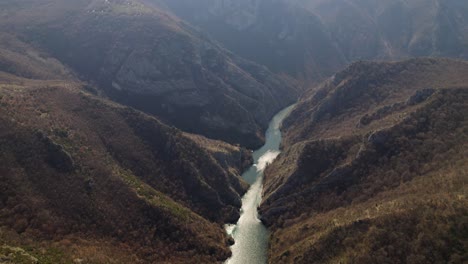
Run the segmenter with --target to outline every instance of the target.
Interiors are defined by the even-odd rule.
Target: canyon
[[[464,263],[468,257],[466,253],[468,96],[468,5],[465,1],[417,0],[237,0],[5,0],[0,2],[0,263],[409,263]]]

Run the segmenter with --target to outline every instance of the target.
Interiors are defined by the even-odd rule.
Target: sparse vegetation
[[[209,153],[176,129],[168,127],[151,117],[139,112],[102,99],[82,91],[82,85],[71,80],[55,81],[27,79],[3,74],[0,83],[9,85],[0,89],[3,106],[0,110],[0,183],[0,227],[2,231],[0,246],[18,248],[18,254],[4,253],[16,262],[28,255],[42,263],[116,263],[185,262],[189,259],[201,263],[212,263],[226,259],[230,254],[222,224],[227,219],[234,219],[240,205],[240,196],[245,190],[246,186],[240,183],[236,175],[223,168]],[[224,143],[228,151],[237,149]]]
[[[300,103],[295,112],[316,106],[297,116],[290,116],[286,129],[286,142],[294,145],[285,145],[285,153],[266,170],[265,200],[261,207],[263,221],[272,228],[270,251],[270,262],[275,263],[463,263],[468,257],[466,253],[466,216],[468,184],[467,166],[468,90],[465,85],[468,67],[465,62],[457,61],[420,59],[391,64],[385,63],[369,63],[354,65],[336,76],[334,84],[329,83],[313,97]],[[361,123],[363,116],[372,116],[369,122]],[[438,87],[430,93],[425,93],[427,87]],[[445,75],[444,69],[454,69]]]

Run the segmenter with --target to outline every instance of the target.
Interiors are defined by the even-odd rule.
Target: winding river
[[[279,147],[282,139],[280,130],[280,126],[283,120],[289,113],[294,106],[290,106],[277,114],[271,121],[265,136],[266,141],[264,146],[253,153],[254,165],[247,170],[242,176],[251,186],[242,199],[241,216],[236,225],[226,225],[226,232],[234,237],[235,243],[231,248],[233,254],[231,258],[227,260],[226,264],[262,264],[267,263],[267,258],[268,240],[269,236],[268,231],[259,219],[257,208],[261,202],[262,197],[263,179],[263,172],[266,166],[274,160],[280,153]]]

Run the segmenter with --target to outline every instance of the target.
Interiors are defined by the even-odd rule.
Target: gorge
[[[9,264],[158,263],[223,263],[372,264],[376,263],[415,264],[438,263],[462,264],[468,262],[468,195],[468,1],[456,0],[0,0],[0,262]]]

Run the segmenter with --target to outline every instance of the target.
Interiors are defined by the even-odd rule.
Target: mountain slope
[[[72,73],[58,61],[35,49],[26,43],[22,42],[13,35],[4,33],[0,33],[0,71],[28,78],[48,80],[49,79],[73,79]]]
[[[273,114],[283,107],[293,102],[299,92],[284,79],[272,73],[263,67],[235,56],[222,48],[178,19],[150,5],[136,0],[128,1],[90,1],[82,0],[71,3],[60,1],[42,0],[40,1],[25,1],[4,9],[3,23],[7,31],[14,31],[24,39],[49,52],[52,56],[69,66],[84,78],[98,84],[107,96],[118,102],[134,107],[161,118],[164,122],[189,132],[193,132],[213,138],[241,144],[253,148],[261,145],[263,132]],[[49,16],[42,16],[43,11]]]
[[[222,223],[235,221],[239,215],[240,196],[247,189],[238,176],[246,159],[235,147],[226,145],[225,153],[232,153],[230,160],[216,159],[207,151],[177,129],[169,127],[147,115],[99,98],[86,91],[94,89],[71,79],[46,80],[28,79],[0,71],[0,175],[1,179],[0,190],[0,255],[3,261],[17,262],[26,256],[28,261],[36,259],[43,263],[72,263],[78,261],[89,263],[139,263],[196,261],[206,263],[213,263],[226,259],[230,254]],[[208,144],[218,144],[207,139]]]
[[[442,263],[462,263],[467,257],[464,250],[466,241],[466,184],[468,180],[466,151],[468,124],[466,118],[468,111],[468,62],[443,59],[413,59],[407,61],[392,63],[359,62],[352,65],[319,86],[316,93],[312,92],[300,101],[284,124],[285,137],[283,154],[265,171],[264,200],[260,209],[263,221],[272,229],[270,256],[271,263]]]
[[[466,74],[467,70],[466,62],[447,59],[412,59],[401,62],[390,63],[368,62],[356,62],[317,87],[318,91],[312,89],[305,93],[291,115],[285,121],[286,130],[285,144],[290,145],[300,140],[322,138],[326,137],[330,138],[372,131],[373,128],[392,123],[381,118],[402,110],[406,110],[405,107],[396,105],[393,109],[384,110],[393,104],[399,104],[414,95],[418,90],[463,87],[467,80]],[[370,119],[373,114],[378,122],[359,120],[367,114]],[[377,112],[383,112],[380,119]]]

